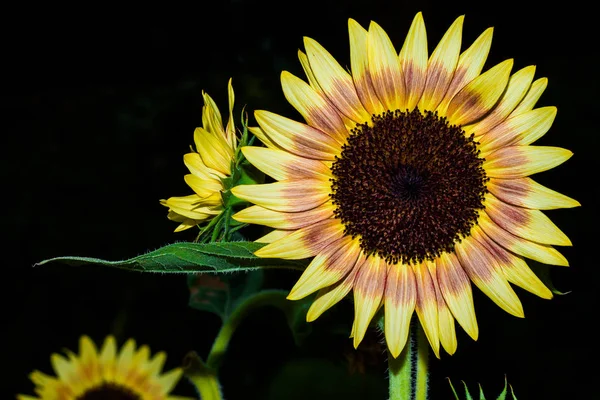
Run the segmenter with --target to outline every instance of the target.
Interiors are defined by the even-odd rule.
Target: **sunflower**
[[[58,377],[53,377],[38,371],[31,372],[30,378],[36,386],[35,391],[39,398],[26,395],[17,395],[18,400],[81,400],[104,399],[137,400],[173,400],[185,398],[167,395],[178,382],[183,372],[179,367],[161,375],[161,371],[166,358],[165,353],[161,352],[150,359],[150,349],[146,346],[141,346],[137,351],[134,339],[127,340],[118,354],[114,337],[108,335],[99,353],[95,345],[89,337],[83,335],[80,339],[80,352],[78,356],[67,350],[67,358],[57,354],[51,355],[51,363]]]
[[[184,163],[191,173],[184,176],[185,181],[194,192],[194,194],[180,197],[172,197],[166,200],[160,200],[161,204],[169,208],[168,219],[181,223],[174,232],[182,231],[211,220],[223,211],[223,204],[221,193],[224,189],[223,181],[231,175],[231,167],[237,145],[237,138],[232,113],[234,102],[234,93],[230,79],[228,83],[229,111],[229,117],[226,127],[224,128],[220,112],[212,98],[203,91],[204,104],[202,112],[202,127],[195,128],[194,135],[196,150],[184,155]]]
[[[239,221],[276,228],[258,241],[269,243],[255,253],[261,257],[291,259],[313,258],[287,297],[296,300],[318,291],[306,317],[311,322],[353,290],[355,317],[351,335],[355,347],[359,345],[377,311],[383,307],[385,337],[390,353],[397,358],[405,344],[414,310],[437,357],[441,346],[451,355],[457,350],[455,320],[475,341],[478,337],[471,282],[509,314],[524,317],[522,305],[509,282],[548,300],[553,294],[527,266],[525,257],[547,264],[568,266],[567,260],[552,245],[571,246],[570,240],[540,210],[579,206],[578,202],[532,181],[530,175],[555,167],[573,155],[563,148],[529,145],[547,132],[556,116],[556,107],[533,108],[548,83],[544,77],[533,81],[535,66],[528,66],[511,74],[513,59],[506,60],[481,73],[491,45],[492,28],[487,29],[461,53],[463,15],[456,19],[429,56],[423,16],[416,14],[399,54],[385,31],[373,21],[367,30],[350,18],[350,74],[314,39],[304,38],[305,52],[298,53],[309,83],[285,71],[280,74],[284,95],[307,122],[302,123],[260,109],[254,113],[259,126],[251,130],[267,147],[243,147],[242,152],[251,163],[277,181],[272,183],[234,187],[234,195],[255,204],[233,216]]]

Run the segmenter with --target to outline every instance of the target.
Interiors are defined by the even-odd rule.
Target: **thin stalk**
[[[420,324],[413,319],[411,325],[410,332],[407,344],[397,359],[388,353],[389,379],[389,400],[426,400],[428,397],[428,353],[429,349],[427,340]]]

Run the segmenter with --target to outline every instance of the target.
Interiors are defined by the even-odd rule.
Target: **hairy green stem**
[[[428,343],[422,328],[418,322],[414,321],[411,325],[409,337],[406,345],[401,354],[396,359],[388,352],[389,380],[389,400],[426,400],[428,396]]]

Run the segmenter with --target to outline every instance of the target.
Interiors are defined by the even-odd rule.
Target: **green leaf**
[[[188,274],[188,286],[190,293],[189,306],[198,310],[210,312],[216,314],[224,321],[228,318],[232,311],[241,301],[255,293],[261,288],[263,280],[263,270],[255,270],[244,273],[236,273],[224,275],[194,274]]]
[[[265,259],[256,257],[253,253],[265,245],[253,242],[236,241],[237,242],[191,243],[184,242],[172,244],[139,256],[130,259],[119,261],[110,261],[94,258],[71,256],[48,259],[34,265],[39,266],[54,262],[61,262],[68,265],[78,266],[85,265],[97,265],[134,271],[147,272],[174,273],[227,273],[241,271],[249,271],[264,268],[273,268],[304,269],[305,265],[302,261],[274,259]]]

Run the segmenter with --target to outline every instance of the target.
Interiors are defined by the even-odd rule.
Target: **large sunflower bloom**
[[[181,224],[174,230],[177,232],[182,231],[210,220],[223,211],[223,204],[221,193],[224,189],[223,180],[231,175],[231,167],[237,145],[237,140],[232,112],[234,103],[234,93],[230,79],[228,85],[229,109],[229,120],[224,128],[220,112],[212,98],[207,94],[203,92],[204,104],[202,112],[202,127],[195,128],[194,139],[196,150],[184,155],[184,163],[191,173],[184,176],[185,181],[194,192],[194,194],[181,197],[172,197],[166,200],[160,200],[161,204],[169,208],[168,218]]]
[[[492,28],[485,31],[461,54],[462,15],[451,26],[429,56],[424,22],[420,12],[414,20],[399,54],[381,26],[371,21],[368,31],[350,18],[350,74],[320,45],[310,37],[304,40],[306,51],[298,54],[310,84],[284,71],[281,76],[284,95],[306,120],[306,125],[266,111],[255,111],[259,127],[252,130],[267,146],[242,148],[247,159],[278,182],[235,187],[234,194],[255,204],[233,216],[240,221],[276,228],[261,241],[268,243],[255,255],[288,259],[314,258],[288,295],[294,301],[319,290],[306,318],[311,322],[353,290],[355,318],[351,336],[357,347],[378,309],[383,306],[385,336],[390,353],[397,358],[406,343],[411,317],[414,310],[437,357],[441,344],[450,355],[456,351],[455,319],[474,340],[478,337],[471,282],[508,313],[523,318],[523,307],[509,282],[548,300],[553,295],[527,266],[525,258],[563,267],[569,263],[552,245],[571,246],[570,240],[539,210],[578,206],[578,202],[536,183],[528,176],[555,167],[573,155],[562,148],[529,145],[547,132],[556,115],[556,107],[533,108],[548,83],[544,77],[533,81],[535,66],[528,66],[512,74],[512,58],[481,72],[491,44]]]
[[[80,339],[80,355],[67,351],[67,358],[57,354],[51,355],[51,363],[58,377],[53,377],[36,370],[29,375],[36,386],[34,390],[39,398],[26,395],[17,395],[18,400],[88,400],[95,399],[168,400],[185,399],[181,397],[168,395],[178,382],[182,375],[182,370],[177,368],[161,375],[161,371],[166,358],[165,353],[161,352],[150,359],[150,349],[145,345],[136,350],[136,345],[133,339],[128,340],[118,353],[115,338],[108,335],[99,353],[95,345],[89,337],[83,335]]]

